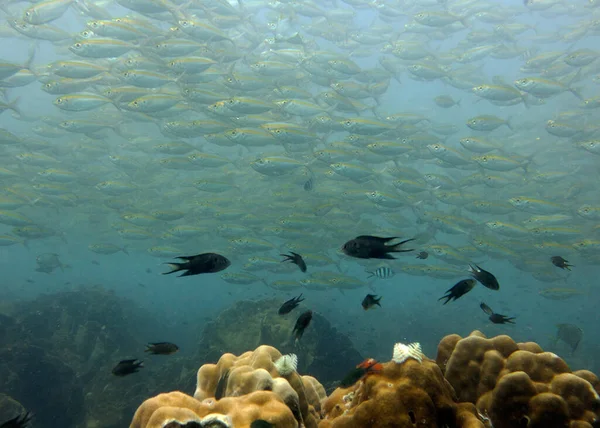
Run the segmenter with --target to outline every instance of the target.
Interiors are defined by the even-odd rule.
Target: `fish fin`
[[[385,254],[384,254],[379,257],[376,257],[382,259],[395,260],[396,258],[391,255],[387,253]]]
[[[375,241],[381,243],[385,243],[398,238],[399,237],[377,237],[366,235],[361,235],[357,237],[354,239],[359,240],[359,239]],[[397,244],[395,245],[400,245],[398,244]]]
[[[186,269],[182,266],[186,265],[183,263],[167,263],[172,270],[171,271],[162,273],[164,275],[165,275],[177,272]]]

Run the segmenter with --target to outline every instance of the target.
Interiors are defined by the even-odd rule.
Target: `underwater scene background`
[[[597,276],[600,257],[600,129],[598,123],[600,68],[600,3],[595,0],[395,0],[268,1],[260,0],[3,0],[0,5],[0,272],[0,423],[2,427],[63,427],[182,426],[170,420],[153,425],[131,420],[143,401],[162,392],[181,391],[200,399],[215,397],[219,380],[226,398],[235,396],[227,363],[207,390],[201,389],[199,367],[218,362],[225,353],[242,354],[267,344],[277,349],[255,352],[272,362],[259,366],[272,373],[283,354],[296,354],[295,371],[315,378],[323,393],[353,403],[354,389],[388,373],[396,343],[419,343],[424,355],[436,360],[458,396],[451,400],[477,403],[477,423],[498,426],[592,426],[600,408],[597,394],[583,405],[588,425],[536,422],[531,406],[513,422],[494,420],[494,409],[460,392],[446,369],[447,335],[508,336],[516,342],[535,342],[545,351],[558,354],[570,369],[600,373]],[[294,422],[306,426],[372,426],[340,419],[317,395]],[[232,416],[234,423],[186,420],[194,426],[295,426],[278,419],[257,418],[252,425]],[[424,426],[468,426],[422,418]],[[493,344],[507,359],[517,346]],[[425,358],[421,370],[440,370]],[[586,374],[581,376],[598,391],[599,384]]]

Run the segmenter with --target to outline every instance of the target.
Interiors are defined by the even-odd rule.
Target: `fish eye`
[[[481,161],[486,162],[487,162],[488,158],[486,156],[482,156],[484,157],[481,157]]]
[[[58,98],[56,101],[57,104],[63,103],[64,100],[62,98]]]

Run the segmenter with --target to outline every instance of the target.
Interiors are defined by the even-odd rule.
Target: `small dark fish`
[[[388,238],[365,235],[361,235],[347,242],[343,245],[342,250],[346,255],[357,258],[366,259],[376,258],[377,259],[396,259],[388,253],[409,252],[415,249],[400,250],[398,247],[407,242],[415,240],[413,239],[409,239],[393,245],[386,245],[386,243],[398,237],[386,237]]]
[[[362,302],[362,306],[364,310],[368,310],[372,308],[376,305],[380,307],[381,307],[380,303],[379,303],[382,297],[377,298],[378,296],[371,294],[367,294],[365,298],[364,298]]]
[[[224,397],[226,392],[230,370],[228,369],[220,376],[215,392],[215,399],[219,400],[220,399]]]
[[[139,361],[136,359],[131,359],[127,360],[122,360],[113,368],[112,373],[113,375],[121,377],[137,372],[139,368],[143,368],[143,361]]]
[[[453,301],[459,298],[468,292],[476,285],[477,281],[473,279],[466,279],[460,281],[451,288],[447,290],[445,295],[438,299],[438,301],[446,298],[443,304],[447,304],[451,300]]]
[[[348,373],[342,380],[339,385],[342,388],[346,388],[351,386],[364,377],[368,374],[373,373],[377,373],[383,370],[383,365],[379,363],[375,360],[370,358],[358,365]]]
[[[514,318],[516,317],[507,317],[503,315],[495,313],[493,311],[489,306],[482,302],[480,305],[480,307],[486,314],[490,315],[489,318],[490,321],[496,324],[504,324],[506,323],[515,324],[512,320],[516,319]]]
[[[489,272],[484,270],[477,265],[473,266],[469,265],[469,271],[476,280],[486,287],[493,290],[499,290],[499,284],[495,276]]]
[[[143,352],[148,352],[154,355],[170,355],[176,353],[180,348],[175,344],[167,342],[160,342],[158,343],[149,343],[146,350]]]
[[[296,322],[292,333],[296,341],[300,340],[305,330],[309,325],[312,319],[312,311],[308,310],[300,315]]]
[[[566,260],[560,256],[554,256],[550,258],[553,265],[562,269],[571,270],[570,267],[574,267],[574,265],[569,264],[568,260]]]
[[[262,419],[258,419],[258,420],[253,421],[250,426],[250,428],[271,428],[275,427],[275,425],[270,423],[267,421]]]
[[[291,261],[289,262],[291,262],[299,267],[302,272],[306,272],[307,268],[306,264],[301,255],[290,251],[290,254],[280,254],[281,256],[286,258],[281,262]]]
[[[25,414],[17,416],[0,424],[0,428],[26,428],[31,421],[31,417],[32,417],[30,412],[26,412]]]
[[[424,251],[422,251],[418,253],[416,257],[418,259],[427,259],[429,255],[428,252]]]
[[[218,272],[226,269],[231,263],[227,258],[219,254],[213,253],[204,253],[193,256],[187,256],[175,257],[178,259],[185,260],[185,263],[166,263],[171,267],[171,271],[163,273],[163,275],[169,274],[180,271],[185,270],[183,274],[179,275],[179,277]]]
[[[304,183],[303,188],[306,191],[311,191],[313,188],[314,183],[312,178],[310,178]]]
[[[583,330],[579,327],[573,324],[556,324],[557,330],[556,337],[564,342],[570,346],[573,352],[576,350],[582,338],[583,334]]]
[[[278,311],[279,316],[280,315],[284,315],[291,312],[294,309],[298,306],[300,302],[304,301],[303,297],[302,299],[302,294],[301,294],[297,297],[295,297],[289,300],[282,304]]]
[[[99,266],[100,264],[98,261],[94,260],[91,261],[92,264],[97,265]]]

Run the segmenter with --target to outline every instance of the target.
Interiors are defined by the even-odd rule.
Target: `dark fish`
[[[178,277],[209,273],[215,273],[226,269],[232,263],[225,257],[215,253],[205,253],[193,256],[185,256],[177,257],[177,259],[185,260],[185,263],[168,263],[172,270],[168,272],[163,273],[163,275],[169,274],[183,270],[187,271],[182,274]]]
[[[121,377],[137,372],[139,368],[143,368],[143,361],[139,361],[136,359],[131,359],[127,360],[122,360],[114,367],[112,371],[113,375]]]
[[[290,254],[279,254],[285,258],[282,262],[290,261],[291,262],[299,267],[302,272],[306,272],[307,268],[306,264],[301,255],[294,252],[290,252]]]
[[[569,265],[568,260],[566,260],[560,256],[554,256],[550,258],[553,265],[562,269],[571,270],[570,267],[574,267],[575,266],[570,264]]]
[[[495,276],[489,272],[484,270],[477,265],[473,266],[469,265],[469,271],[476,280],[486,287],[493,290],[499,290],[499,284]]]
[[[379,363],[375,360],[371,358],[369,358],[357,366],[349,372],[347,374],[342,380],[339,385],[341,388],[345,388],[349,387],[353,385],[358,381],[370,373],[375,373],[379,372],[383,369],[383,365]]]
[[[228,369],[220,376],[215,392],[215,399],[219,400],[220,399],[224,397],[226,392],[230,370]]]
[[[362,302],[362,306],[364,310],[368,310],[372,308],[376,305],[380,307],[381,307],[380,303],[379,303],[382,297],[377,298],[377,296],[372,294],[367,294],[365,298],[364,298]]]
[[[516,319],[514,318],[516,317],[507,317],[503,315],[495,313],[493,311],[489,306],[482,302],[480,305],[480,307],[486,314],[490,315],[489,318],[490,321],[496,324],[504,324],[506,323],[515,324],[512,320]]]
[[[310,178],[304,183],[303,188],[306,191],[311,191],[313,188],[314,183],[312,178]]]
[[[451,288],[447,290],[445,295],[441,297],[438,301],[446,298],[443,304],[447,304],[451,300],[453,301],[459,298],[468,292],[476,285],[477,281],[473,279],[466,279],[460,281]]]
[[[250,428],[272,428],[276,425],[270,423],[267,421],[262,419],[258,419],[258,420],[253,421],[250,426]]]
[[[301,294],[297,297],[295,297],[289,300],[282,304],[278,311],[279,316],[280,315],[284,315],[291,312],[294,309],[298,306],[300,302],[304,301],[303,297],[302,299],[302,294]]]
[[[428,252],[424,251],[422,251],[418,253],[416,257],[418,259],[427,259],[429,255]]]
[[[26,428],[31,420],[31,413],[27,411],[24,415],[20,415],[6,421],[0,425],[0,428]]]
[[[143,352],[148,352],[155,355],[168,355],[176,353],[180,348],[175,344],[167,342],[160,342],[158,343],[151,343],[147,345],[147,349]]]
[[[582,338],[583,334],[583,330],[579,327],[573,324],[557,324],[557,335],[556,333],[557,339],[561,340],[571,347],[573,353],[577,348]]]
[[[296,341],[300,340],[305,330],[309,325],[312,319],[312,311],[308,310],[300,315],[296,322],[292,333]]]
[[[342,250],[346,255],[357,258],[366,259],[376,258],[377,259],[396,259],[388,253],[409,252],[415,249],[401,250],[397,247],[407,242],[415,240],[413,239],[409,239],[393,245],[386,245],[386,243],[398,237],[388,237],[388,238],[365,235],[361,235],[347,242],[343,245]]]

